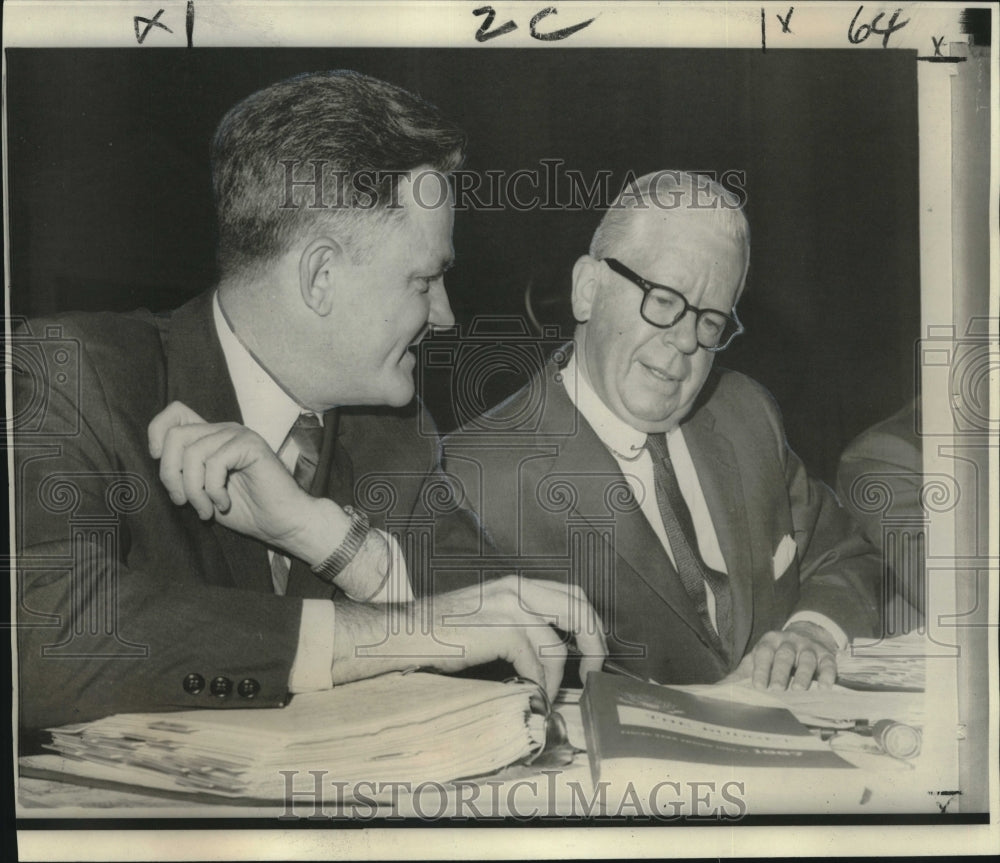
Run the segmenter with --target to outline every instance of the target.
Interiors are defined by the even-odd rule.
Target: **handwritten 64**
[[[872,34],[883,35],[882,48],[887,47],[890,36],[895,32],[899,30],[909,23],[910,18],[897,23],[898,18],[902,11],[901,9],[895,10],[885,27],[878,26],[884,16],[885,12],[880,12],[872,19],[870,24],[862,23],[858,26],[858,20],[864,10],[864,6],[859,6],[848,28],[848,40],[853,44],[858,44],[865,41]]]

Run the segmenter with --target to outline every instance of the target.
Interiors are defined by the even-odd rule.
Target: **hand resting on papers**
[[[767,632],[726,679],[730,681],[749,680],[755,689],[787,690],[807,690],[814,679],[821,688],[830,688],[836,680],[836,645],[831,635],[821,627],[811,622],[798,621],[788,625],[784,630]]]
[[[413,666],[430,667],[443,672],[454,672],[498,659],[510,662],[520,676],[541,684],[553,700],[558,692],[568,649],[553,627],[574,635],[581,658],[581,677],[601,668],[607,651],[602,623],[579,587],[510,575],[497,580],[427,597],[411,604],[378,607],[353,603],[337,603],[332,673],[335,685]]]
[[[427,597],[415,604],[374,607],[351,602],[337,602],[332,680],[338,684],[415,666],[429,666],[448,673],[499,659],[511,663],[519,675],[540,683],[554,699],[562,677],[568,649],[552,626],[574,635],[582,656],[581,676],[601,667],[606,651],[602,623],[579,587],[509,576],[499,580]],[[160,460],[160,478],[176,505],[191,504],[203,520],[212,519],[236,531],[285,550],[312,565],[322,561],[345,534],[350,520],[332,500],[314,498],[303,492],[260,436],[237,423],[210,424],[181,402],[172,403],[152,420],[148,429],[150,454]]]

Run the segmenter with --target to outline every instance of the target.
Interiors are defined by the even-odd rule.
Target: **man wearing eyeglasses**
[[[735,196],[704,177],[665,171],[643,177],[603,216],[588,252],[576,262],[571,276],[576,346],[565,346],[525,388],[445,441],[446,468],[461,480],[466,496],[505,553],[518,556],[525,571],[562,572],[582,586],[608,628],[609,668],[668,684],[715,682],[728,676],[751,679],[757,688],[806,688],[814,680],[827,687],[836,679],[836,652],[855,636],[873,635],[880,620],[875,599],[880,572],[879,557],[858,533],[827,487],[811,479],[786,442],[778,410],[767,391],[741,374],[713,367],[715,358],[743,330],[735,312],[749,262],[749,228]]]

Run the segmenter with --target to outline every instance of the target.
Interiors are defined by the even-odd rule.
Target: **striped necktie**
[[[300,414],[289,433],[286,439],[294,442],[298,446],[299,452],[294,468],[293,475],[298,485],[307,493],[311,491],[317,468],[323,437],[323,428],[317,416],[310,413]]]
[[[657,504],[683,587],[695,606],[705,629],[713,641],[715,647],[729,663],[732,650],[732,597],[728,576],[706,565],[699,552],[693,520],[680,488],[663,433],[647,435],[646,447],[652,457]],[[708,610],[706,594],[706,584],[715,597],[717,629],[712,623]]]
[[[323,436],[323,427],[316,415],[309,413],[299,415],[280,449],[285,449],[291,441],[297,445],[299,451],[293,471],[293,476],[297,484],[307,493],[311,492],[319,459]],[[277,594],[282,595],[286,594],[291,564],[289,558],[276,549],[271,556],[272,583]]]

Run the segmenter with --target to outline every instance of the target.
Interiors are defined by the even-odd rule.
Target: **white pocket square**
[[[786,572],[795,558],[797,547],[791,535],[785,535],[781,540],[775,552],[772,560],[773,572],[773,577],[776,581]]]

